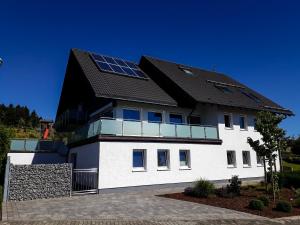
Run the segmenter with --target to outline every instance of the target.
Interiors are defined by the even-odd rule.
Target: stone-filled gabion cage
[[[65,163],[63,164],[47,164],[25,165],[10,165],[9,169],[8,188],[8,200],[13,201],[19,201],[48,198],[67,197],[71,196],[72,184],[71,186],[72,178],[72,168],[71,164]]]

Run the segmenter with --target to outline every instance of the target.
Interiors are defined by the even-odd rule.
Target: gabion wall
[[[25,165],[10,165],[9,182],[9,187],[8,200],[19,201],[48,198],[66,197],[70,196],[72,187],[71,182],[71,164],[64,163],[66,164],[47,164]]]

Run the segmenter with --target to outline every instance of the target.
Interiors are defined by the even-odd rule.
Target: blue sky
[[[300,2],[295,0],[284,1],[274,0],[270,1],[252,0],[214,0],[156,1],[89,1],[19,1],[12,0],[1,2],[0,13],[0,56],[5,61],[0,70],[0,103],[9,103],[26,105],[46,118],[55,118],[56,112],[70,48],[78,48],[137,61],[143,54],[161,58],[206,69],[214,68],[219,72],[225,73],[265,95],[285,107],[293,110],[296,116],[287,119],[282,125],[287,130],[289,135],[300,135],[300,89]]]

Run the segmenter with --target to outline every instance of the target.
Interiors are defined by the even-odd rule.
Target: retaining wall
[[[63,163],[65,164],[47,164],[25,165],[10,165],[9,173],[8,196],[8,200],[19,201],[48,198],[67,197],[71,195],[72,182],[71,178],[72,174],[71,164]]]

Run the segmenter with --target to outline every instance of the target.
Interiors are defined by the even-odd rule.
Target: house
[[[259,139],[260,135],[255,129],[256,112],[264,110],[292,116],[292,112],[226,75],[145,56],[141,57],[139,64],[125,60],[84,51],[72,48],[70,54],[57,113],[55,125],[58,131],[70,131],[74,132],[69,148],[68,160],[73,163],[74,168],[81,169],[98,168],[98,190],[103,191],[122,188],[138,187],[175,186],[184,186],[200,178],[204,178],[214,181],[224,181],[237,174],[240,178],[250,180],[261,179],[265,173],[261,160],[247,143],[247,138]]]

